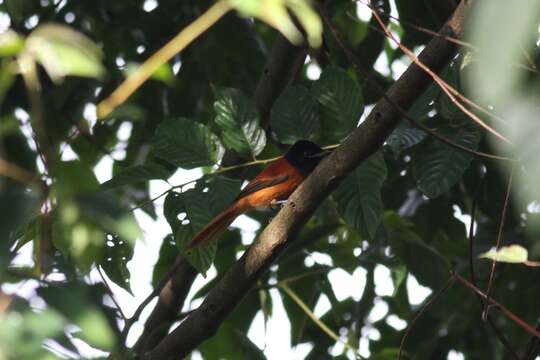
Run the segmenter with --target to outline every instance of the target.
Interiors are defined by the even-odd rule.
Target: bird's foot
[[[278,210],[282,208],[287,202],[287,200],[277,200],[275,199],[270,202],[270,207],[275,210]]]

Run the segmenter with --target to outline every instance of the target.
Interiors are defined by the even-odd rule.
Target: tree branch
[[[253,244],[210,292],[200,307],[189,316],[153,350],[143,356],[143,359],[175,359],[184,357],[202,342],[211,337],[216,333],[220,325],[256,282],[260,275],[266,271],[273,262],[294,239],[304,224],[308,220],[319,205],[339,184],[350,172],[377,150],[401,119],[400,114],[384,100],[380,100],[365,121],[331,154],[325,159],[291,196],[286,204]],[[431,82],[431,77],[413,63],[396,83],[388,91],[388,96],[405,109],[409,108]],[[432,40],[421,53],[420,58],[423,63],[438,72],[450,61],[455,53],[455,45],[439,37]],[[465,14],[470,6],[471,1],[463,0],[451,18],[441,30],[442,34],[460,38],[462,34]]]
[[[159,293],[158,302],[145,323],[143,334],[139,338],[134,347],[135,353],[141,353],[155,347],[168,332],[168,326],[162,326],[162,324],[170,324],[171,319],[176,319],[181,309],[188,294],[192,284],[198,272],[186,260],[182,258],[175,271]]]
[[[282,91],[284,87],[290,84],[298,70],[302,67],[306,56],[306,47],[293,46],[284,36],[279,33],[268,54],[266,62],[254,94],[255,102],[261,118],[261,124],[264,128],[268,127],[270,110],[274,102]],[[181,261],[172,272],[171,277],[161,289],[156,288],[155,294],[159,293],[159,300],[145,324],[145,329],[133,348],[139,354],[152,349],[159,343],[167,333],[172,319],[176,319],[181,309],[197,273],[193,267],[179,257],[176,262]],[[235,165],[242,159],[235,158],[235,153],[229,153],[226,163],[231,165],[220,169],[215,172],[220,173],[242,168],[248,165],[264,163],[275,160],[273,159],[256,161],[246,164]]]

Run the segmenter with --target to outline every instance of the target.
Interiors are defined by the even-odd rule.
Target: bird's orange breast
[[[266,209],[272,205],[275,201],[281,201],[286,200],[303,181],[304,177],[300,171],[293,166],[289,164],[286,160],[282,159],[282,160],[273,164],[269,165],[262,175],[263,175],[265,179],[270,179],[273,177],[287,176],[286,180],[275,185],[264,188],[250,194],[238,200],[238,206],[246,211],[250,209]],[[255,181],[261,180],[262,179],[258,176],[252,180]]]

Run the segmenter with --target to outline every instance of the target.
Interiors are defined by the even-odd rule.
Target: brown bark
[[[293,194],[285,206],[266,228],[256,241],[210,292],[200,307],[192,313],[152,351],[144,355],[143,359],[176,359],[184,357],[203,341],[213,336],[226,317],[248,292],[258,279],[296,236],[300,229],[320,204],[354,168],[380,148],[386,138],[398,124],[401,116],[394,106],[389,106],[386,100],[381,99],[374,108],[364,123],[355,130],[328,158],[324,160]],[[402,108],[408,109],[431,82],[431,78],[413,63],[396,83],[388,91],[386,95]],[[455,53],[455,45],[441,37],[435,37],[426,47],[419,56],[420,60],[434,71],[438,72],[451,60]],[[460,38],[463,32],[464,16],[472,1],[463,0],[447,23],[441,30],[444,35]]]
[[[268,54],[266,62],[254,94],[255,102],[261,118],[261,126],[268,128],[270,110],[274,102],[285,87],[290,84],[303,64],[306,57],[306,48],[292,45],[286,38],[279,34]],[[160,292],[158,302],[146,322],[143,333],[137,341],[134,347],[135,352],[139,354],[153,349],[163,338],[181,310],[188,292],[197,274],[195,269],[184,260],[177,259],[180,263],[171,278]],[[231,152],[226,154],[224,165],[232,165],[242,161],[235,153]]]

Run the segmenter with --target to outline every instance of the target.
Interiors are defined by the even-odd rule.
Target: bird
[[[315,168],[318,164],[330,152],[323,149],[316,144],[308,140],[297,140],[288,150],[284,156],[272,162],[245,186],[229,206],[214,218],[192,238],[186,249],[188,253],[193,249],[202,245],[207,245],[218,239],[239,215],[255,210],[263,210],[271,208],[283,203]]]

